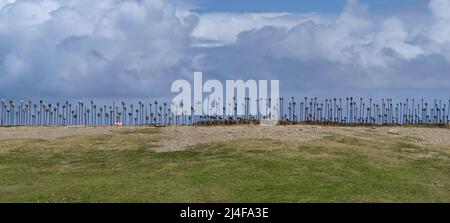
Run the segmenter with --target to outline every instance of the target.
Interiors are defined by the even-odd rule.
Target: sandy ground
[[[298,142],[315,140],[327,135],[332,134],[347,136],[355,136],[365,138],[371,138],[375,136],[395,138],[403,137],[407,137],[422,145],[439,145],[450,146],[450,129],[440,128],[385,127],[343,127],[321,126],[299,125],[262,127],[257,125],[255,126],[196,127],[189,126],[179,127],[169,127],[163,129],[164,137],[161,143],[163,150],[178,150],[186,147],[203,143],[217,142],[235,139],[243,139],[247,138],[256,139],[271,139],[285,141],[298,141]]]
[[[450,129],[442,128],[424,128],[402,127],[340,127],[299,125],[293,126],[272,126],[264,127],[257,125],[251,126],[213,126],[209,127],[175,126],[161,128],[161,151],[181,150],[187,147],[203,143],[219,142],[234,139],[257,138],[273,139],[285,141],[309,141],[319,139],[328,134],[336,134],[348,136],[369,137],[375,135],[386,137],[409,137],[424,145],[430,144],[448,146],[450,145]],[[112,134],[116,132],[132,129],[138,129],[142,127],[82,127],[74,126],[72,127],[10,127],[0,128],[0,140],[4,139],[21,138],[44,139],[50,140],[62,137],[78,135],[107,134]]]
[[[80,135],[104,134],[109,133],[113,133],[121,130],[120,128],[114,127],[93,127],[71,126],[65,127],[0,127],[0,139],[14,139],[18,138],[35,139],[48,139],[46,140],[56,139],[62,137]]]

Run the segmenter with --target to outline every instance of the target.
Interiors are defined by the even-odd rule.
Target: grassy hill
[[[65,136],[52,139],[27,139],[19,137],[0,139],[0,202],[450,202],[450,146],[445,144],[426,144],[421,139],[408,136],[387,137],[368,130],[362,133],[355,128],[355,134],[345,134],[325,132],[317,138],[306,141],[278,140],[274,138],[238,138],[192,145],[177,151],[157,151],[168,140],[178,140],[166,137],[166,130],[148,127],[94,134]]]

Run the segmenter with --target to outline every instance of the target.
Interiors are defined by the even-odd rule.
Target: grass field
[[[419,139],[408,137],[389,138],[374,134],[347,136],[336,134],[327,134],[319,139],[304,142],[284,141],[273,139],[238,139],[191,146],[183,151],[167,152],[155,152],[164,135],[159,128],[140,128],[105,134],[96,134],[80,136],[70,136],[54,139],[4,139],[0,141],[0,202],[450,202],[450,147],[445,145],[422,146]]]

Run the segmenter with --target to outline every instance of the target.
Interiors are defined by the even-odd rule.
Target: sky
[[[346,7],[346,0],[244,0],[246,1],[238,0],[200,0],[191,3],[195,11],[200,13],[223,12],[248,13],[257,12],[279,12],[302,13],[314,12],[325,13],[339,13]],[[426,7],[427,1],[425,0],[362,0],[360,2],[369,6],[373,11],[400,10],[414,10]]]
[[[171,97],[170,87],[172,82],[180,78],[192,81],[194,71],[202,71],[205,79],[217,79],[224,82],[228,79],[280,80],[281,94],[285,96],[353,97],[438,98],[447,99],[450,95],[450,0],[248,0],[244,1],[232,0],[56,0],[0,0],[0,97],[17,99],[50,98],[69,99],[92,98],[163,98]]]

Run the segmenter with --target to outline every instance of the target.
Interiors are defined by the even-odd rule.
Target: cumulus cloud
[[[303,22],[310,20],[318,20],[318,22],[324,22],[329,21],[332,15],[324,15],[316,16],[316,13],[302,14],[278,13],[208,13],[200,16],[199,25],[194,30],[192,34],[194,41],[194,46],[220,46],[232,44],[237,40],[237,36],[242,32],[254,29],[260,29],[268,26],[273,27],[291,28]]]
[[[390,16],[386,17],[371,14],[368,8],[357,1],[349,1],[342,13],[334,17],[323,18],[319,15],[311,15],[310,19],[305,18],[296,25],[284,26],[271,25],[240,32],[233,43],[209,49],[195,64],[200,67],[207,68],[209,73],[214,73],[223,78],[232,74],[243,74],[256,78],[263,77],[281,80],[282,88],[286,91],[327,96],[339,94],[370,95],[378,94],[386,96],[390,93],[405,97],[411,92],[435,90],[443,95],[450,93],[450,77],[448,71],[450,67],[447,36],[450,32],[448,8],[450,0],[432,0],[429,5],[433,24],[410,24],[418,21],[404,21],[399,18]],[[424,9],[424,14],[429,13]]]
[[[190,45],[190,33],[196,25],[196,19],[189,17],[181,18],[177,16],[174,6],[162,0],[127,1],[123,0],[101,0],[97,1],[77,0],[62,1],[50,0],[18,0],[14,1],[3,1],[0,14],[0,87],[3,94],[11,92],[15,94],[44,94],[53,95],[58,94],[75,96],[129,96],[147,94],[160,88],[158,80],[177,72],[174,68],[184,59],[186,50]]]
[[[291,94],[333,96],[351,94],[355,95],[386,96],[397,95],[403,97],[410,93],[421,94],[449,93],[450,77],[450,0],[431,0],[428,7],[409,20],[402,16],[389,16],[371,13],[368,7],[355,0],[349,0],[344,10],[339,14],[310,13],[306,14],[286,13],[222,13],[198,14],[171,2],[162,0],[0,0],[0,93],[5,96],[18,97],[27,97],[31,95],[71,97],[145,97],[168,96],[171,82],[180,77],[189,77],[195,71],[203,71],[206,77],[222,80],[231,79],[280,79],[282,93]],[[421,16],[428,20],[419,20]]]
[[[431,31],[431,35],[430,35],[432,39],[438,42],[449,42],[450,40],[450,31],[449,33],[450,27],[450,1],[446,0],[434,0],[430,2],[429,7],[432,12],[436,22],[433,26]]]

